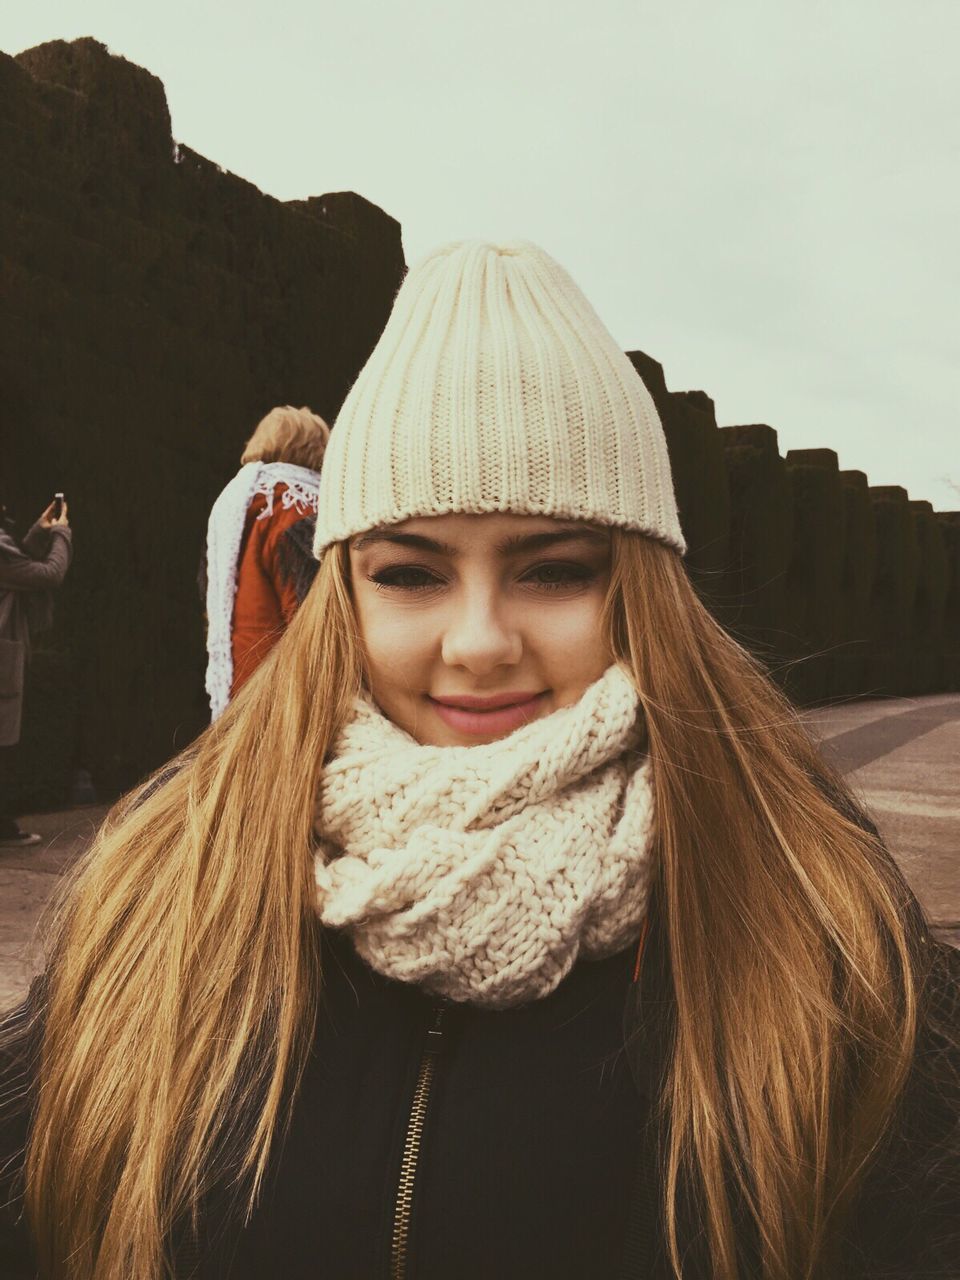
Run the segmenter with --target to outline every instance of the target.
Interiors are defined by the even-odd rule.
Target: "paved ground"
[[[87,846],[107,810],[106,805],[73,809],[64,813],[49,813],[21,820],[21,825],[44,836],[42,845],[15,851],[0,848],[0,1009],[6,1009],[22,995],[40,964],[42,952],[42,919],[45,910],[55,905],[55,892],[64,871],[74,863]]]
[[[807,719],[873,815],[886,840],[942,937],[960,945],[960,695],[938,695],[916,699],[867,700],[810,712]],[[0,1009],[8,1006],[21,996],[40,962],[43,911],[51,902],[62,872],[78,859],[106,811],[103,806],[33,817],[26,825],[44,835],[44,845],[18,852],[0,850]]]
[[[835,759],[872,814],[884,838],[921,901],[940,936],[960,947],[960,694],[861,702],[815,711],[809,716],[824,741],[823,751]]]

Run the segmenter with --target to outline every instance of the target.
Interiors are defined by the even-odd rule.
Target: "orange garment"
[[[247,511],[237,571],[237,589],[233,608],[231,637],[233,668],[232,697],[251,676],[280,637],[296,611],[299,603],[294,586],[280,571],[280,542],[287,530],[305,515],[296,505],[284,509],[281,498],[287,487],[280,483],[274,487],[272,515],[257,520],[268,504],[264,494],[255,495]]]

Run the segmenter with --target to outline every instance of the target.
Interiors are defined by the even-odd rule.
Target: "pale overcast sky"
[[[8,1],[0,18],[0,48],[12,53],[48,39],[92,35],[164,80],[176,138],[282,200],[352,188],[400,220],[408,262],[439,242],[466,236],[525,237],[540,242],[572,272],[624,348],[641,348],[662,362],[671,389],[702,388],[714,397],[720,424],[766,421],[778,429],[782,448],[825,446],[837,449],[842,467],[866,470],[873,484],[901,483],[942,510],[960,508],[960,0],[473,0],[471,4],[422,0],[280,0],[215,4],[208,0],[34,0],[14,6]]]

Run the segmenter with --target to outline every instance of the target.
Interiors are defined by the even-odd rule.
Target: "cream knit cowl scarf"
[[[323,925],[346,929],[363,959],[378,972],[456,1001],[498,1009],[544,997],[558,985],[580,955],[598,959],[623,949],[637,936],[646,906],[654,814],[649,762],[638,751],[643,737],[637,693],[623,669],[613,665],[574,704],[526,725],[494,743],[465,747],[423,746],[383,716],[368,697],[359,699],[324,771],[317,811],[316,904]]]

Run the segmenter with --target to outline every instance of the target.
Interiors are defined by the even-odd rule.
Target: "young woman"
[[[46,975],[9,1031],[5,1276],[156,1280],[162,1276],[425,1280],[941,1276],[954,1274],[957,1200],[956,965],[929,937],[917,906],[874,830],[760,668],[707,614],[689,585],[662,430],[644,386],[568,275],[535,246],[468,243],[439,249],[408,274],[384,334],[341,410],[323,465],[316,542],[319,576],[285,636],[223,716],[171,767],[115,809],[68,894]]]
[[[25,686],[32,637],[52,625],[54,591],[62,585],[72,560],[72,535],[66,502],[52,501],[20,542],[14,534],[14,524],[0,493],[0,850],[30,847],[41,843],[39,834],[22,830],[16,819],[20,811],[14,777],[15,752],[20,739]]]
[[[308,591],[317,567],[310,553],[321,463],[330,432],[325,422],[306,407],[279,406],[264,416],[243,449],[240,469],[219,495],[209,517],[204,565],[208,661],[205,684],[215,720],[280,637]]]

